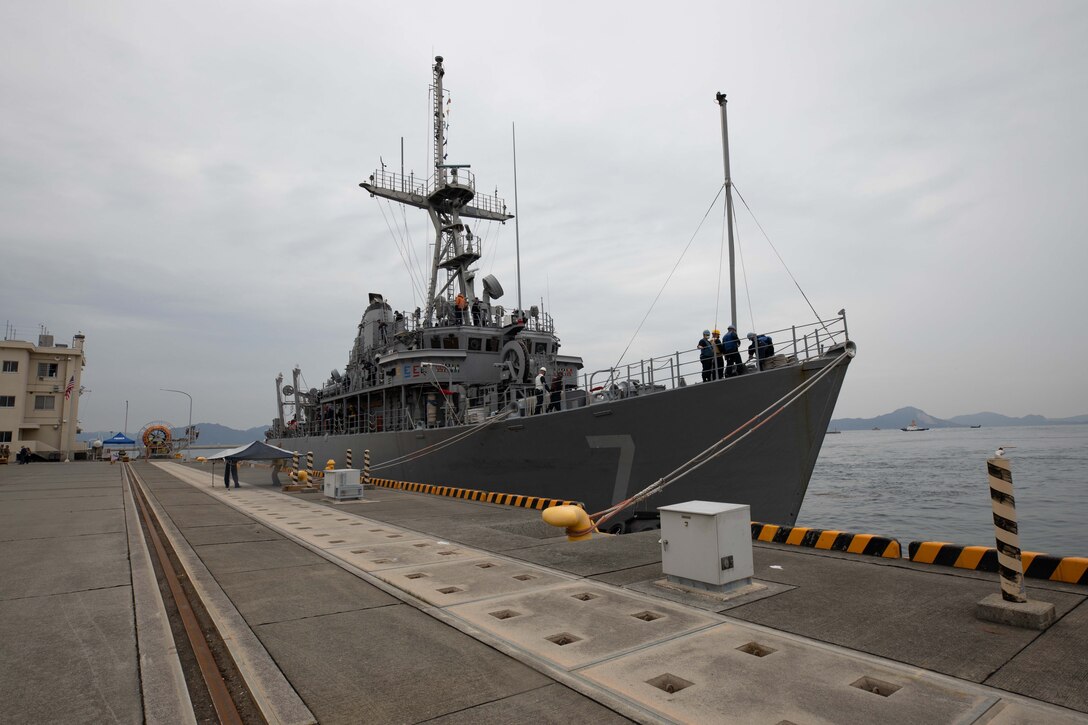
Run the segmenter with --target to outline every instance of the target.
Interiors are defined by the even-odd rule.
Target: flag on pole
[[[64,396],[65,400],[69,400],[75,384],[74,381],[74,375],[72,375],[65,388]]]

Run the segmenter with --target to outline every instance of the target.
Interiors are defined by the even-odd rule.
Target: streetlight
[[[180,390],[168,389],[159,389],[162,391],[182,394],[189,398],[189,422],[186,435],[187,444],[186,448],[187,452],[191,448],[192,430],[192,396],[186,392]]]

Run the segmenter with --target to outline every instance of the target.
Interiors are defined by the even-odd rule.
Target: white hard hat
[[[546,372],[546,368],[544,367],[540,367],[539,370],[541,372]]]

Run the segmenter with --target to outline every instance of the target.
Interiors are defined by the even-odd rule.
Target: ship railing
[[[699,347],[642,360],[615,367],[583,373],[583,384],[588,393],[589,404],[660,392],[700,382],[703,378],[703,367]],[[828,349],[849,339],[844,310],[839,317],[756,334],[771,336],[775,354],[771,362],[761,371],[754,358],[745,362],[745,373],[755,373],[788,365],[798,364],[824,355]],[[741,337],[738,351],[745,360],[751,342],[745,337]],[[716,365],[711,368],[712,379],[717,379],[718,374]]]
[[[371,176],[372,185],[381,189],[428,198],[439,186],[437,177],[433,176],[421,180],[412,173],[407,175],[379,168]],[[470,206],[496,214],[506,214],[506,203],[496,194],[476,193],[475,176],[470,170],[463,168],[450,168],[448,172],[446,184],[470,188],[474,194]]]

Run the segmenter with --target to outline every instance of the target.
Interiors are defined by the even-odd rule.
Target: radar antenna
[[[427,210],[435,230],[434,252],[424,318],[428,322],[433,322],[438,301],[460,293],[470,300],[476,298],[473,275],[468,271],[480,257],[480,240],[474,236],[461,219],[470,218],[503,222],[514,217],[506,211],[505,201],[496,195],[477,194],[475,180],[468,164],[446,164],[446,119],[443,57],[436,56],[433,68],[434,173],[426,182],[417,182],[414,177],[386,171],[384,165],[359,185],[372,195]],[[440,274],[445,276],[444,283],[439,287]]]

